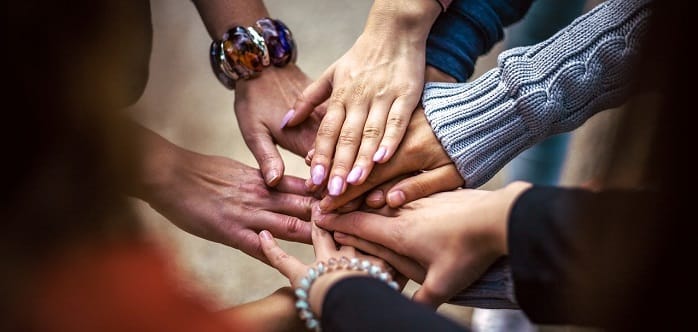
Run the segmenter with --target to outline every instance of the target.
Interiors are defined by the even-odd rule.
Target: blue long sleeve
[[[459,82],[464,82],[472,75],[477,58],[488,51],[504,37],[503,28],[521,19],[529,8],[533,0],[512,0],[508,1],[500,0],[454,0],[445,12],[441,14],[433,26],[427,41],[426,63],[452,76]]]

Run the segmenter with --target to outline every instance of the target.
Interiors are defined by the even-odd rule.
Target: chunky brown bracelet
[[[235,82],[240,79],[250,79],[258,76],[264,68],[272,64],[277,67],[281,67],[295,61],[296,55],[296,46],[291,33],[284,23],[279,20],[267,18],[262,18],[256,22],[255,26],[245,27],[237,26],[227,31],[220,40],[214,40],[210,47],[210,61],[214,74],[223,85],[231,90],[235,88]]]

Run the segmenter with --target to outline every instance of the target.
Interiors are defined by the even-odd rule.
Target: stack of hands
[[[436,193],[463,187],[464,181],[432,130],[420,105],[420,98],[425,81],[455,82],[453,78],[434,68],[425,65],[426,38],[441,9],[437,1],[377,1],[373,5],[364,31],[350,50],[332,65],[314,82],[293,63],[283,67],[269,67],[256,79],[237,81],[235,88],[235,113],[245,141],[257,160],[260,171],[225,157],[203,155],[180,148],[144,128],[151,153],[147,153],[140,187],[133,192],[182,229],[195,235],[231,246],[277,268],[295,284],[299,268],[290,268],[287,261],[275,259],[278,250],[271,237],[323,246],[331,230],[337,244],[357,248],[390,264],[399,274],[424,285],[414,296],[416,300],[437,306],[475,280],[489,265],[506,252],[506,215],[497,215],[492,211],[507,211],[492,205],[509,205],[526,185],[510,186],[499,191],[458,190],[431,196]],[[276,144],[304,158],[311,170],[307,180],[284,174],[284,164]],[[317,208],[311,223],[311,210]]]

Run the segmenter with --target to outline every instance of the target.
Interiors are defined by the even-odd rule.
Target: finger
[[[311,204],[317,201],[314,197],[305,195],[299,195],[283,193],[271,191],[269,195],[269,198],[272,203],[272,207],[268,210],[275,212],[299,218],[305,220],[310,220],[311,216]]]
[[[397,149],[404,136],[412,114],[418,102],[407,98],[399,97],[393,104],[388,114],[385,131],[378,149],[373,157],[373,162],[383,163],[390,159]]]
[[[311,162],[315,152],[314,147],[313,148],[309,150],[304,159],[306,165],[309,166],[310,166]]]
[[[374,164],[373,157],[383,136],[385,125],[389,110],[390,104],[382,100],[376,100],[371,106],[370,110],[363,129],[359,150],[356,156],[356,160],[347,178],[348,183],[356,185],[361,184],[372,170]]]
[[[342,213],[346,213],[358,210],[361,206],[362,202],[362,197],[359,197],[342,206],[337,209],[337,212]]]
[[[309,85],[300,93],[291,109],[286,114],[281,124],[281,129],[287,126],[292,127],[298,125],[310,115],[315,109],[318,106],[330,97],[332,92],[332,79],[334,75],[334,67],[331,67],[315,81]]]
[[[249,135],[245,135],[244,139],[248,147],[256,159],[267,185],[273,187],[277,185],[281,179],[285,170],[283,160],[271,136],[267,133],[254,133]]]
[[[345,246],[350,246],[382,259],[389,263],[393,268],[409,278],[419,283],[421,283],[424,279],[426,272],[418,263],[405,256],[400,255],[389,249],[379,244],[375,243],[341,232],[334,232],[334,239],[339,243]]]
[[[453,260],[442,259],[436,261],[430,266],[423,284],[413,295],[413,299],[418,302],[424,303],[436,308],[441,304],[447,301],[458,292],[468,286],[475,280],[477,276],[481,275],[484,271],[478,267],[472,268],[464,268],[464,264],[460,264]]]
[[[223,241],[223,243],[232,247],[238,249],[246,254],[251,256],[269,265],[272,265],[263,251],[262,244],[259,237],[257,233],[249,229],[242,229],[244,230],[239,230],[237,234],[235,234],[235,239],[228,239],[231,241]]]
[[[464,181],[453,164],[448,164],[429,171],[423,172],[417,175],[403,179],[389,189],[383,192],[387,192],[385,200],[390,207],[395,208],[399,207],[407,203],[430,195],[439,192],[455,189],[463,185]]]
[[[386,206],[385,195],[384,190],[382,189],[376,189],[372,191],[366,196],[366,204],[369,208],[378,209],[383,207]]]
[[[404,166],[397,162],[390,162],[375,168],[362,184],[348,187],[342,195],[334,197],[334,196],[325,196],[320,203],[321,210],[327,212],[332,211],[344,205],[376,187],[378,185],[402,175],[405,170],[403,170]]]
[[[289,215],[263,210],[255,212],[251,217],[255,224],[250,226],[250,228],[255,231],[267,230],[272,233],[275,237],[290,241],[306,243],[311,243],[311,223]],[[230,234],[231,238],[236,234]]]
[[[307,195],[308,192],[305,184],[305,180],[298,177],[293,176],[289,175],[285,175],[287,176],[282,177],[275,189],[279,192],[300,195]]]
[[[318,185],[324,182],[329,172],[329,168],[334,152],[337,139],[345,118],[345,111],[341,102],[333,102],[330,106],[326,115],[323,119],[318,130],[315,142],[315,150],[313,158],[311,162],[311,177],[313,184]]]
[[[404,243],[405,229],[400,229],[401,223],[398,223],[396,218],[389,217],[374,213],[356,211],[345,214],[322,214],[316,221],[319,227],[332,231],[349,234],[372,242],[378,243],[400,254],[404,254]]]
[[[289,255],[280,247],[271,234],[268,231],[264,230],[259,233],[259,238],[263,254],[272,266],[289,279],[294,286],[306,272],[307,266],[294,257]]]
[[[317,226],[315,222],[311,222],[312,226],[312,241],[316,259],[323,261],[327,261],[331,257],[335,256],[337,250],[335,242],[331,235],[328,231]]]
[[[332,168],[329,179],[328,189],[330,196],[337,196],[344,192],[346,185],[346,178],[353,164],[358,150],[361,143],[361,137],[362,133],[368,113],[367,105],[354,105],[347,110],[347,114],[338,137],[336,147],[333,158]],[[361,175],[354,172],[351,176]]]
[[[374,209],[378,209],[384,207],[386,204],[386,197],[385,193],[391,188],[392,188],[398,183],[407,177],[406,175],[402,175],[397,177],[378,186],[369,193],[366,197],[365,201],[367,206]]]

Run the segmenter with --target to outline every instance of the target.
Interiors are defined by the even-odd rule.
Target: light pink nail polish
[[[317,165],[315,166],[314,166],[311,173],[311,177],[313,184],[318,185],[322,184],[323,181],[325,176],[325,170],[323,165]]]
[[[347,178],[347,182],[352,184],[356,182],[360,179],[363,174],[363,168],[359,166],[355,166],[348,175]]]
[[[343,186],[343,181],[341,177],[339,176],[334,176],[331,180],[328,187],[329,194],[332,196],[338,196],[341,192],[341,190]]]
[[[383,146],[381,146],[376,152],[373,157],[373,161],[376,162],[378,162],[383,159],[387,152],[387,149]]]
[[[293,117],[295,115],[295,111],[296,110],[292,109],[285,114],[282,120],[280,128],[283,129]]]

